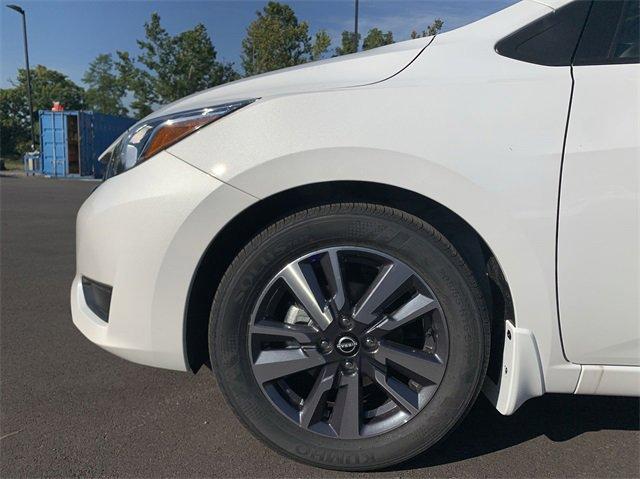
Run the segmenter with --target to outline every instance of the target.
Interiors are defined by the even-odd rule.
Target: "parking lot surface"
[[[0,477],[204,477],[336,477],[341,476],[414,477],[636,477],[640,475],[639,399],[551,395],[529,401],[511,417],[500,416],[482,396],[459,428],[435,449],[391,470],[367,474],[350,474],[316,469],[290,461],[265,448],[245,430],[224,403],[211,371],[203,369],[196,375],[154,369],[129,363],[104,352],[84,338],[72,324],[69,305],[69,290],[74,271],[74,225],[76,212],[97,183],[93,182],[16,177],[0,178],[1,223],[0,416]]]

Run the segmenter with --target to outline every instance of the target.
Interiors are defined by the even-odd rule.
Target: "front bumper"
[[[138,363],[177,370],[188,370],[184,341],[184,314],[192,279],[200,258],[215,235],[234,214],[252,201],[250,197],[185,163],[165,151],[151,160],[102,184],[83,204],[77,216],[77,268],[71,291],[71,306],[74,325],[89,339],[101,347],[121,357]],[[82,276],[113,287],[107,322],[100,318],[89,308],[83,293]],[[211,208],[216,201],[228,201],[227,207]]]

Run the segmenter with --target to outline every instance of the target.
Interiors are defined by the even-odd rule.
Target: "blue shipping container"
[[[39,114],[40,122],[40,148],[42,173],[55,177],[80,176],[99,178],[103,176],[103,166],[97,161],[100,154],[119,136],[128,128],[135,123],[134,119],[103,114],[90,111],[57,111],[41,110]]]

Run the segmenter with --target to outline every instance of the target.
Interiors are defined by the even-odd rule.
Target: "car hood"
[[[318,91],[365,85],[385,80],[397,73],[414,60],[434,37],[424,37],[418,39],[401,42],[367,51],[309,63],[247,78],[209,89],[189,96],[161,108],[151,114],[147,119],[192,109],[202,108],[239,100],[277,95]]]

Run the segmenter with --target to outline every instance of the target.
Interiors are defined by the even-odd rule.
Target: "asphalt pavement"
[[[0,239],[0,477],[232,477],[336,477],[341,476],[418,477],[640,477],[640,400],[632,398],[621,398],[549,395],[529,401],[511,417],[500,416],[482,396],[461,426],[438,447],[393,469],[369,474],[338,473],[305,466],[282,457],[260,444],[244,429],[225,404],[211,371],[203,369],[196,375],[155,369],[130,363],[106,353],[85,339],[72,324],[69,303],[69,290],[74,272],[74,225],[76,212],[97,183],[93,182],[4,176],[0,181],[1,222]]]

